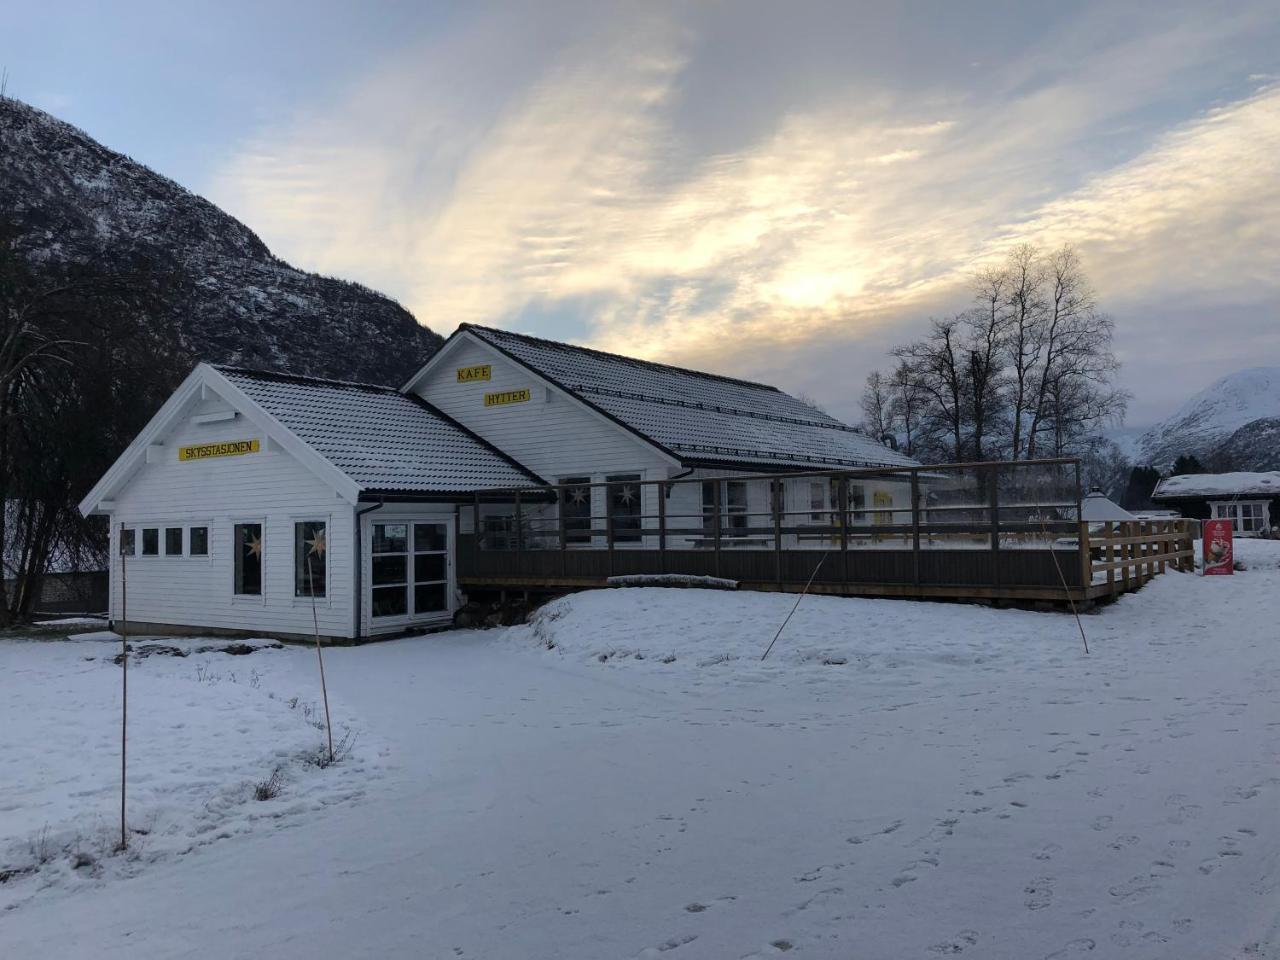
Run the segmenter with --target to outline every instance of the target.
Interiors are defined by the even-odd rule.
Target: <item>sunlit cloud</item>
[[[463,321],[520,326],[632,353],[754,375],[786,356],[821,353],[825,345],[873,340],[960,303],[973,269],[1021,239],[1078,245],[1104,299],[1126,305],[1175,292],[1276,298],[1280,274],[1272,238],[1280,224],[1280,90],[1261,74],[1216,109],[1153,122],[1141,113],[1253,24],[1248,15],[1187,22],[1120,42],[1102,43],[1105,24],[1077,27],[1076,48],[1030,49],[991,72],[987,99],[946,90],[834,85],[822,104],[793,103],[747,143],[710,153],[674,118],[696,53],[695,36],[669,17],[642,11],[565,45],[532,80],[517,77],[500,103],[477,119],[444,94],[471,54],[466,49],[389,64],[338,105],[247,145],[224,167],[214,197],[253,225],[278,252],[304,266],[358,279],[398,296],[424,323],[446,334]]]

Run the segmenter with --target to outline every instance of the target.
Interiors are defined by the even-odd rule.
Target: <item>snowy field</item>
[[[321,770],[308,761],[320,744],[314,650],[288,647],[235,656],[184,640],[180,656],[151,655],[130,666],[132,825],[138,830],[131,855],[110,853],[118,777],[116,648],[102,638],[0,642],[0,867],[19,870],[0,889],[0,957],[732,958],[785,956],[863,960],[961,955],[983,958],[1280,958],[1280,543],[1237,543],[1248,570],[1226,579],[1171,573],[1084,620],[1092,654],[1086,657],[1070,616],[965,606],[807,597],[767,661],[758,660],[795,598],[723,591],[631,589],[583,594],[548,605],[531,625],[327,650],[332,707],[355,744],[339,764]],[[278,769],[278,795],[259,801],[254,791]]]

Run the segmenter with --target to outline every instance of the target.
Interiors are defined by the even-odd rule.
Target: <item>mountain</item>
[[[55,280],[73,268],[81,281],[136,276],[154,277],[165,314],[153,322],[173,324],[189,358],[315,375],[399,385],[439,347],[441,337],[422,326],[401,305],[363,286],[298,270],[273,255],[247,226],[174,182],[93,140],[84,132],[16,100],[0,97],[0,217],[16,228],[26,257]]]
[[[1167,471],[1179,454],[1193,454],[1211,467],[1219,461],[1236,470],[1275,469],[1257,465],[1274,460],[1279,455],[1275,422],[1280,416],[1280,367],[1265,367],[1242,370],[1223,377],[1193,397],[1168,419],[1150,428],[1136,441],[1134,459]]]
[[[1240,428],[1215,447],[1211,455],[1211,462],[1226,464],[1233,469],[1251,471],[1280,471],[1280,417],[1265,417],[1253,421]]]

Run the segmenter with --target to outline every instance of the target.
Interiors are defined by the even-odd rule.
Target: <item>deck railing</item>
[[[939,593],[955,596],[1002,596],[1001,591],[1061,595],[1064,588],[1083,594],[1094,582],[1081,515],[1080,463],[1075,458],[1030,461],[969,463],[919,467],[849,469],[648,480],[621,474],[597,482],[571,481],[533,489],[486,492],[464,510],[458,555],[461,579],[490,582],[568,584],[604,581],[617,575],[678,574],[731,578],[756,587],[786,589],[813,580],[814,588],[830,592]]]

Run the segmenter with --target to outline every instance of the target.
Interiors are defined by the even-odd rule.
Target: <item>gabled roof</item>
[[[1152,494],[1152,500],[1168,500],[1186,498],[1280,497],[1280,471],[1264,472],[1234,472],[1230,473],[1178,475],[1160,480]]]
[[[915,465],[915,461],[772,386],[627,357],[472,324],[462,324],[457,332],[474,336],[680,460],[686,466],[723,464],[768,467],[892,466]]]
[[[421,399],[389,387],[216,366],[217,371],[296,436],[359,485],[363,492],[394,493],[461,493],[478,490],[542,485],[540,478]]]
[[[197,366],[83,500],[79,508],[85,515],[98,511],[144,461],[149,446],[160,442],[208,388],[246,417],[259,422],[266,435],[351,502],[368,493],[445,500],[468,492],[544,485],[542,479],[421,399],[387,387],[201,364]]]

